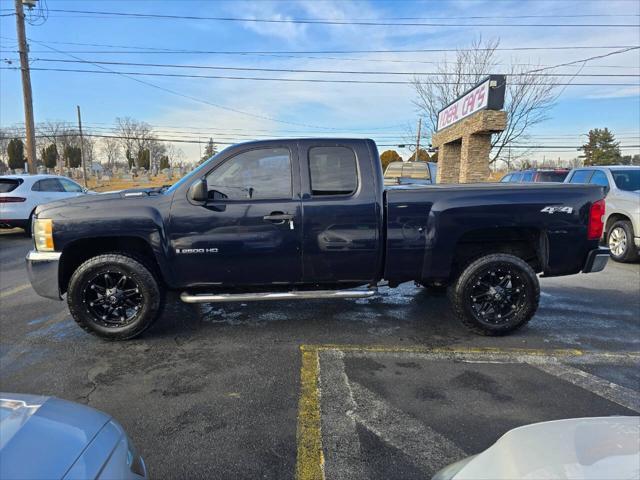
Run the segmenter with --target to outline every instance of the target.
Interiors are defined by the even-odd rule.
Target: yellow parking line
[[[540,349],[518,348],[473,347],[433,347],[385,345],[364,345],[342,344],[322,344],[318,345],[301,345],[302,352],[309,351],[338,350],[345,352],[375,352],[392,353],[396,352],[401,353],[441,353],[464,354],[511,354],[541,356],[580,356],[585,354],[584,350],[574,349]]]
[[[31,287],[31,283],[28,283],[21,285],[11,289],[2,291],[0,293],[0,298],[2,298],[18,293]]]
[[[324,480],[324,460],[321,441],[320,408],[320,394],[318,386],[319,366],[318,349],[307,349],[301,347],[302,358],[301,363],[301,391],[298,409],[297,438],[297,453],[296,476],[297,480]]]

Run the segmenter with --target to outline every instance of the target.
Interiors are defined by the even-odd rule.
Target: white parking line
[[[387,443],[405,454],[418,466],[425,471],[432,471],[435,466],[443,466],[465,458],[467,454],[447,438],[415,418],[392,406],[366,388],[356,382],[352,382],[351,386],[357,407],[355,414],[356,420]]]
[[[357,480],[367,478],[361,460],[360,443],[353,414],[356,408],[343,361],[344,353],[336,350],[320,352],[320,362],[322,366],[320,370],[321,414],[321,428],[323,436],[323,448],[325,460],[325,477],[331,479]]]
[[[535,363],[530,365],[547,373],[598,395],[610,401],[640,413],[640,393],[625,387],[603,379],[592,374],[571,366],[557,362],[552,362],[548,363]]]

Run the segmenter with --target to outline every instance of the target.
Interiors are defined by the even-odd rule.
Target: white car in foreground
[[[66,177],[54,175],[9,175],[0,177],[0,228],[22,228],[30,236],[32,214],[38,205],[81,195],[88,193],[82,186]]]
[[[435,475],[432,480],[490,480],[534,479],[627,480],[640,478],[640,417],[611,416],[603,417],[568,419],[545,422],[524,426],[510,430],[485,451],[446,467]]]

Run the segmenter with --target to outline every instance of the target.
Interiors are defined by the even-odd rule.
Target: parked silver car
[[[104,479],[140,480],[147,478],[145,465],[121,426],[107,414],[79,404],[45,396],[0,393],[0,479],[27,479],[31,480],[46,479]]]
[[[596,166],[573,169],[566,178],[565,183],[588,183],[600,185],[605,187],[606,197],[606,206],[603,238],[610,249],[612,258],[617,261],[628,262],[637,260],[640,248],[640,166]]]

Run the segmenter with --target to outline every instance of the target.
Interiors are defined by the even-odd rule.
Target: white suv
[[[78,184],[66,177],[51,175],[10,175],[8,176],[0,176],[0,228],[23,228],[29,236],[31,232],[31,217],[37,205],[86,194],[88,191]]]
[[[612,258],[617,261],[628,262],[636,260],[640,249],[640,166],[598,166],[578,168],[571,171],[565,180],[565,183],[588,183],[600,185],[605,187],[606,197],[605,227],[603,236],[610,249]]]

